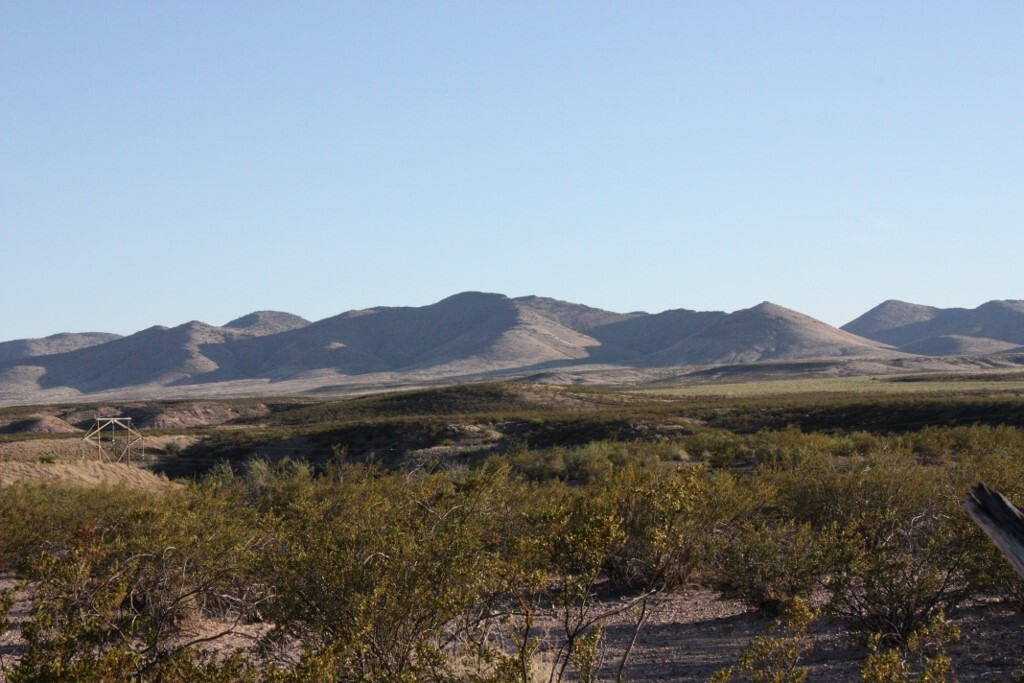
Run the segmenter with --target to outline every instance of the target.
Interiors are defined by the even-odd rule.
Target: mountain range
[[[769,302],[731,313],[679,309],[656,313],[617,313],[538,296],[512,298],[499,294],[466,292],[423,307],[384,307],[346,312],[314,323],[289,313],[260,311],[218,327],[195,321],[171,328],[156,326],[125,337],[105,333],[59,334],[45,339],[0,342],[0,402],[13,403],[99,399],[108,396],[159,398],[204,395],[254,395],[336,391],[350,393],[405,386],[489,378],[524,378],[550,381],[641,382],[712,366],[775,367],[804,363],[835,373],[883,372],[922,366],[921,358],[982,356],[1008,360],[1024,350],[1024,300],[991,301],[975,309],[943,309],[889,300],[840,328]]]

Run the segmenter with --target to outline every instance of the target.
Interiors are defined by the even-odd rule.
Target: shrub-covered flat
[[[752,390],[736,393],[639,392],[492,384],[398,393],[343,401],[282,403],[226,423],[150,433],[157,443],[144,465],[175,478],[182,485],[144,488],[7,478],[0,481],[0,571],[7,577],[0,612],[17,618],[0,644],[0,672],[11,681],[96,680],[183,681],[420,681],[694,680],[800,680],[802,676],[832,680],[1011,680],[1024,661],[1024,650],[1006,643],[1024,629],[1024,583],[964,512],[961,502],[972,484],[982,480],[1017,502],[1024,500],[1024,398],[1014,382],[997,380],[980,389],[943,379],[937,384],[910,382],[918,391]],[[167,404],[122,406],[125,411],[182,409]]]

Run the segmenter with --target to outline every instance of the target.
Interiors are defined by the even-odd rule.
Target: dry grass
[[[84,460],[76,462],[63,461],[45,462],[10,461],[0,462],[0,485],[11,483],[17,481],[29,481],[42,483],[61,482],[69,482],[87,485],[110,484],[120,485],[149,490],[160,490],[175,486],[167,478],[138,467],[115,463]]]
[[[23,440],[0,443],[0,485],[17,481],[50,482],[68,482],[92,485],[103,483],[124,485],[149,490],[160,490],[174,485],[166,478],[141,467],[98,459],[94,451],[84,447],[80,438],[33,438]],[[169,441],[175,437],[163,437],[160,442]]]

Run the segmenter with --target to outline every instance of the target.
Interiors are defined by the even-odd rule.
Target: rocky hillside
[[[255,336],[265,336],[303,327],[309,325],[310,321],[294,314],[272,311],[258,311],[228,322],[224,327],[239,330]]]
[[[0,362],[30,358],[67,352],[101,344],[120,338],[120,335],[108,333],[88,332],[90,333],[62,333],[39,339],[25,339],[0,342]]]
[[[0,361],[0,402],[77,400],[84,396],[133,395],[137,396],[270,395],[340,387],[359,392],[390,388],[495,377],[559,376],[574,382],[584,373],[615,383],[640,381],[656,369],[732,364],[832,361],[878,366],[924,355],[987,354],[1011,351],[1024,345],[1024,302],[992,302],[973,311],[946,310],[888,301],[840,330],[808,316],[768,302],[732,313],[677,309],[655,314],[640,312],[618,313],[537,296],[512,298],[499,294],[466,292],[423,307],[385,307],[351,311],[314,322],[287,313],[260,311],[218,326],[195,321],[171,328],[156,326],[126,337],[64,334],[65,341],[32,345],[32,339],[5,343],[10,354]]]
[[[900,355],[887,345],[872,341],[835,328],[808,316],[765,301],[757,306],[727,315],[705,328],[684,338],[656,355],[659,361],[672,365],[695,364],[725,364],[833,358],[866,357],[887,358]]]
[[[944,309],[890,300],[883,303],[842,327],[845,331],[899,348],[910,353],[930,355],[981,355],[1017,350],[1024,345],[1024,300],[991,301],[973,309],[954,308]]]

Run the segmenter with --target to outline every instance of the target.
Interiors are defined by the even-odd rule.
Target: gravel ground
[[[696,589],[684,593],[659,596],[639,633],[626,667],[626,680],[636,683],[705,681],[718,670],[735,664],[744,646],[752,639],[764,633],[774,620],[761,612],[752,611],[733,601],[720,599],[712,590]],[[955,667],[953,679],[965,683],[1009,682],[1024,664],[1024,616],[997,604],[976,604],[958,611],[951,618],[962,630],[961,640],[948,647]],[[808,681],[860,681],[859,667],[868,653],[841,623],[820,620],[811,629],[813,646],[800,663],[809,669]],[[636,613],[627,611],[609,620],[605,628],[606,652],[602,680],[614,680],[622,654],[633,636]],[[0,664],[18,655],[19,623],[27,616],[29,604],[23,593],[11,613],[12,623],[0,637]],[[246,627],[243,633],[217,645],[216,650],[233,647],[248,647],[267,625]],[[550,615],[539,622],[540,628],[557,631],[556,621]],[[13,577],[0,575],[0,589],[14,585]],[[608,599],[598,609],[614,609],[619,601]],[[211,623],[206,630],[213,632],[224,625]]]
[[[637,683],[707,681],[716,671],[735,664],[744,648],[752,639],[764,634],[775,620],[769,615],[748,609],[738,602],[722,599],[711,590],[695,589],[684,593],[661,596],[638,637],[626,667],[627,680]],[[1007,681],[1024,666],[1024,615],[997,604],[976,604],[957,611],[950,619],[961,628],[961,639],[947,648],[954,662],[954,679],[966,683]],[[821,619],[811,627],[812,648],[799,663],[809,669],[808,681],[860,681],[860,665],[869,653],[844,624]],[[604,680],[613,680],[622,653],[633,635],[635,616],[625,614],[610,621],[605,629],[607,646]]]

